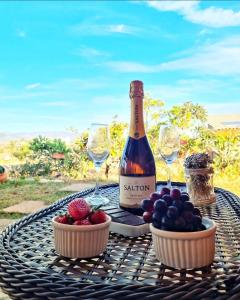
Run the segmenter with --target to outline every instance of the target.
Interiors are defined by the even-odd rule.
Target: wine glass
[[[168,176],[167,187],[171,189],[171,166],[173,162],[177,159],[178,152],[180,147],[180,138],[179,133],[177,128],[173,125],[167,124],[169,125],[163,125],[160,127],[159,138],[159,151],[162,158],[165,162],[167,165],[168,172]]]
[[[96,183],[94,192],[92,196],[86,198],[89,204],[96,206],[101,205],[105,205],[109,202],[108,198],[102,196],[99,189],[99,172],[102,165],[109,155],[110,142],[109,137],[109,132],[108,125],[106,124],[92,123],[90,128],[87,145],[87,150],[88,154],[93,161],[96,171]]]

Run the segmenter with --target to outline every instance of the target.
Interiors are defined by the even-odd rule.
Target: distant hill
[[[54,139],[55,138],[60,138],[67,142],[67,143],[72,141],[80,135],[80,133],[76,133],[68,131],[60,131],[56,132],[52,131],[40,132],[42,131],[37,131],[35,132],[22,132],[12,133],[4,132],[0,132],[0,144],[8,142],[12,140],[19,140],[23,139],[26,140],[30,140],[40,135],[43,136]],[[208,124],[212,126],[214,129],[235,128],[240,128],[240,114],[235,114],[212,115],[208,115]]]
[[[40,135],[43,136],[53,139],[56,138],[60,138],[65,141],[67,142],[71,142],[72,141],[80,135],[77,133],[69,132],[65,131],[53,132],[48,131],[50,132],[20,132],[14,133],[0,132],[0,144],[9,142],[10,141],[15,140],[19,140],[23,139],[26,140],[30,140]]]

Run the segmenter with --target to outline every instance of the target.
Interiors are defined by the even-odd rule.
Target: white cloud
[[[53,116],[54,115],[40,115],[35,117],[38,119],[41,119],[53,121],[71,121],[71,118],[69,117]]]
[[[159,70],[159,66],[157,65],[148,65],[135,62],[127,61],[110,61],[106,63],[106,65],[115,71],[126,73],[149,73],[158,72]]]
[[[108,28],[109,31],[112,32],[127,34],[133,34],[140,30],[139,29],[135,27],[126,25],[124,24],[118,24],[114,25],[109,25]]]
[[[142,29],[138,27],[124,24],[96,24],[98,23],[88,21],[87,23],[86,21],[71,27],[71,31],[74,33],[84,35],[107,35],[116,33],[119,34],[135,35],[142,31]]]
[[[164,63],[163,63],[158,67],[162,70],[186,70],[198,72],[206,74],[217,75],[235,75],[240,74],[240,35],[235,37],[229,38],[222,41],[200,47],[191,56]]]
[[[17,29],[17,33],[16,31],[18,37],[23,38],[27,37],[26,36],[26,32],[23,30]]]
[[[55,82],[47,84],[43,86],[42,85],[42,89],[48,91],[62,91],[60,92],[66,91],[78,94],[80,90],[81,91],[95,90],[105,88],[108,86],[108,82],[104,79],[100,78],[90,78],[92,79],[86,78],[65,78]]]
[[[176,59],[171,61],[167,61],[159,64],[152,65],[142,64],[137,62],[117,61],[111,61],[105,64],[108,66],[116,71],[129,73],[133,72],[146,73],[153,73],[165,71],[185,70],[200,73],[213,75],[217,76],[226,75],[236,75],[240,74],[240,36],[234,36],[236,37],[231,37],[222,41],[192,49],[191,54],[185,57]]]
[[[41,84],[39,83],[31,83],[33,84],[29,84],[25,86],[25,89],[29,90],[38,88]]]
[[[43,106],[52,107],[66,107],[70,105],[70,103],[66,101],[53,101],[51,102],[46,102],[42,103]]]
[[[161,1],[145,1],[149,4],[148,5],[159,10],[164,11],[176,11],[180,13],[186,13],[191,11],[197,8],[199,3],[199,1],[182,1],[178,0],[172,1],[163,1],[159,0]]]
[[[149,6],[154,8],[160,11],[174,11],[183,16],[187,20],[194,23],[216,28],[232,26],[240,26],[240,11],[234,11],[231,9],[225,9],[212,6],[204,9],[200,7],[200,1],[180,1],[182,0],[168,1],[159,0],[157,1],[146,1]]]
[[[19,100],[19,101],[26,100],[34,100],[36,104],[39,98],[40,102],[38,103],[47,103],[66,102],[71,98],[71,100],[79,99],[83,93],[90,91],[100,90],[109,86],[109,80],[105,78],[100,78],[67,78],[59,79],[58,81],[52,82],[46,84],[42,83],[34,83],[26,85],[24,88],[18,89],[12,87],[6,86],[0,86],[0,101]],[[57,100],[52,102],[52,99]]]
[[[240,112],[240,91],[240,87],[235,84],[232,80],[226,81],[227,80],[193,79],[185,79],[183,80],[179,80],[170,84],[157,84],[149,85],[146,90],[146,93],[148,93],[155,99],[159,99],[165,101],[166,107],[170,107],[173,105],[179,105],[187,101],[192,101],[193,103],[197,103],[203,106],[207,110],[209,114],[235,113],[239,114]]]
[[[208,35],[212,33],[212,30],[205,28],[201,30],[200,31],[198,34],[200,36],[204,36]]]
[[[73,52],[74,55],[76,55],[89,58],[94,57],[106,56],[110,55],[106,52],[97,50],[97,49],[84,46],[81,47]]]
[[[109,109],[109,106],[113,106],[116,107],[116,105],[122,108],[122,104],[126,102],[124,101],[128,101],[128,97],[124,94],[125,95],[118,95],[116,100],[116,95],[112,95],[96,96],[92,98],[92,104],[95,105],[107,105]],[[118,110],[118,107],[117,108]]]

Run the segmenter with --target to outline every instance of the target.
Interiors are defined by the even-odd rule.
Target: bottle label
[[[156,180],[155,176],[142,177],[138,177],[120,176],[119,186],[120,188],[120,205],[124,207],[132,208],[136,208],[140,206],[141,201],[146,198],[149,198],[150,194],[154,192],[155,190],[155,186]]]
[[[131,119],[129,136],[135,139],[139,139],[145,136],[144,124],[143,117],[143,99],[140,97],[136,97],[131,99]]]

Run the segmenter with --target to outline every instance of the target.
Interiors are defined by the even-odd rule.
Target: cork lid
[[[130,91],[129,93],[130,97],[139,96],[137,97],[142,97],[144,96],[143,87],[143,82],[138,80],[133,80],[135,81],[131,81],[130,86]]]

